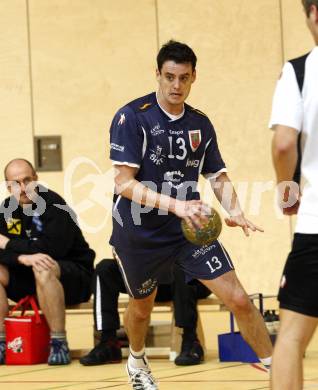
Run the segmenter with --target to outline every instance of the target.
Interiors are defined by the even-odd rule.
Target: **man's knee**
[[[40,272],[33,269],[34,274],[36,282],[36,283],[42,287],[49,285],[52,280],[58,280],[58,276],[56,270],[54,269],[43,270]]]
[[[7,287],[9,282],[9,272],[7,267],[3,265],[0,265],[0,284],[5,287]]]
[[[151,310],[150,310],[146,308],[142,308],[134,307],[133,310],[133,315],[136,320],[140,321],[144,321],[148,319],[151,314]]]
[[[153,307],[153,297],[151,296],[144,299],[139,299],[141,300],[133,299],[135,300],[130,300],[129,305],[129,310],[135,318],[136,320],[141,321],[148,319],[151,314]]]
[[[228,305],[231,311],[238,314],[243,313],[247,314],[248,313],[252,310],[252,304],[248,296],[244,290],[239,288],[236,288],[231,294]]]

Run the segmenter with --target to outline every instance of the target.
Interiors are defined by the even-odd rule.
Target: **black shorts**
[[[89,300],[92,289],[92,273],[79,265],[71,261],[59,261],[58,263],[60,267],[61,273],[60,281],[64,289],[65,299],[65,305],[74,305]],[[16,302],[27,295],[36,294],[36,287],[34,275],[31,267],[27,267],[23,265],[16,265],[8,267],[9,273],[9,284],[6,289],[8,298]]]
[[[294,237],[292,249],[287,259],[283,273],[278,298],[281,308],[304,314],[309,316],[318,317],[318,234],[304,234],[296,233]]]
[[[164,284],[171,283],[173,276],[173,267],[175,262],[185,271],[186,282],[195,279],[212,280],[234,269],[234,267],[228,254],[218,239],[211,244],[200,247],[187,242],[181,247],[167,250],[155,251],[151,251],[140,253],[136,250],[134,253],[115,248],[115,257],[118,262],[128,294],[135,298],[143,298],[151,294],[159,284]]]

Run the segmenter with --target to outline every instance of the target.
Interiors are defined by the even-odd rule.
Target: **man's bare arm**
[[[297,213],[299,206],[299,197],[300,195],[298,186],[293,185],[292,187],[288,185],[284,186],[281,184],[285,183],[292,182],[297,163],[298,154],[297,149],[298,131],[293,128],[281,125],[276,125],[273,130],[275,130],[272,142],[272,155],[273,163],[276,175],[276,179],[280,190],[278,203],[280,207],[285,215],[292,215]],[[285,207],[287,200],[291,207]]]
[[[115,165],[115,187],[116,193],[137,203],[152,208],[156,208],[173,213],[181,218],[185,218],[186,222],[191,226],[192,225],[200,227],[202,223],[202,215],[209,213],[209,209],[201,200],[182,201],[154,191],[142,183],[135,179],[139,169],[125,165]]]
[[[272,142],[272,157],[277,179],[278,184],[283,181],[292,181],[293,177],[296,167],[298,154],[297,151],[297,145],[298,133],[296,129],[289,127],[280,125],[276,125],[273,130],[275,130]]]
[[[242,228],[246,236],[249,236],[249,230],[255,231],[259,231],[263,232],[263,229],[255,225],[245,217],[240,205],[239,200],[233,185],[227,174],[223,172],[216,178],[210,181],[212,189],[216,197],[226,211],[229,215],[229,217],[225,219],[226,224],[231,227],[235,227],[238,226]]]

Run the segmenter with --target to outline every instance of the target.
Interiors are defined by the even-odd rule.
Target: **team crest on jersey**
[[[20,219],[10,218],[6,221],[7,225],[7,229],[8,233],[18,235],[22,234],[21,233],[22,226],[21,221]]]
[[[189,130],[188,135],[189,133],[189,139],[191,148],[194,153],[197,150],[201,143],[201,130]]]

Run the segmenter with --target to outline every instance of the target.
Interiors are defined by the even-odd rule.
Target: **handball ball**
[[[212,208],[211,215],[207,215],[208,221],[204,223],[201,228],[192,228],[188,225],[184,219],[182,219],[181,224],[182,231],[187,240],[196,245],[201,245],[199,246],[207,245],[216,240],[219,236],[221,232],[222,228],[222,221],[220,216],[216,210]]]

